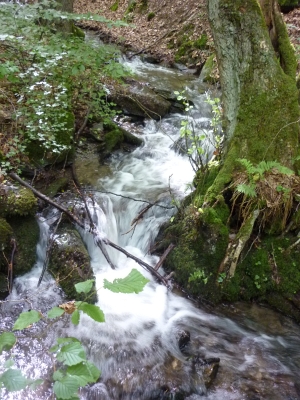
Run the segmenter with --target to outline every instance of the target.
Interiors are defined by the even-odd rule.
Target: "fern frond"
[[[246,159],[238,159],[236,160],[242,164],[242,165],[246,170],[248,174],[252,174],[257,172],[256,169],[250,161]]]
[[[255,189],[255,185],[253,184],[240,184],[236,186],[236,191],[243,194],[248,197],[252,198],[257,196],[257,194]]]

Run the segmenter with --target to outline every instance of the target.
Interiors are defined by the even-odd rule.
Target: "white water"
[[[177,398],[171,394],[162,395],[167,386],[175,394],[176,389],[195,394],[189,398],[195,400],[205,391],[201,376],[194,371],[191,363],[178,347],[178,332],[188,330],[192,336],[188,351],[203,358],[221,357],[221,367],[214,386],[203,398],[211,400],[225,400],[257,399],[282,400],[299,398],[294,387],[299,377],[300,358],[299,353],[299,328],[283,318],[276,319],[270,311],[262,310],[263,316],[258,324],[259,309],[254,308],[237,310],[237,321],[195,308],[192,303],[153,281],[151,275],[130,259],[112,249],[108,250],[112,260],[118,267],[115,271],[110,268],[88,233],[82,233],[91,257],[91,264],[96,275],[99,303],[105,314],[106,322],[101,325],[83,316],[78,327],[62,326],[53,331],[49,330],[43,339],[32,337],[43,332],[44,324],[39,324],[18,340],[16,364],[32,377],[45,377],[52,367],[51,360],[45,351],[54,343],[55,336],[77,336],[86,347],[89,358],[98,365],[102,372],[101,382],[88,390],[82,390],[81,398],[86,400],[101,399],[118,400],[166,399]],[[183,197],[186,183],[193,181],[193,173],[187,159],[175,153],[169,148],[177,137],[180,124],[180,116],[174,115],[163,120],[161,124],[148,121],[141,134],[145,142],[144,146],[127,155],[116,153],[111,162],[112,177],[99,180],[95,188],[96,205],[91,210],[102,234],[153,266],[159,258],[149,254],[160,225],[171,217],[173,211],[153,206],[133,231],[123,234],[131,229],[131,222],[145,205],[142,203],[111,195],[104,195],[99,191],[108,191],[153,202],[159,199],[164,206],[172,206],[169,185],[173,195],[178,198]],[[29,296],[30,302],[23,302],[23,310],[34,308],[44,310],[60,303],[63,297],[48,274],[40,288],[35,289],[41,271],[49,230],[48,224],[52,220],[40,220],[41,238],[38,247],[38,263],[30,273],[16,281],[12,301]],[[151,281],[140,294],[116,294],[103,288],[103,281],[126,276],[135,267]],[[7,394],[4,399],[49,399],[49,388],[46,383],[40,390],[32,394],[28,391],[18,394]],[[207,107],[199,95],[198,121],[207,121]],[[11,325],[11,315],[4,313],[1,328]],[[7,306],[7,311],[18,313],[21,309],[13,303]],[[264,318],[268,323],[264,326],[261,322]]]

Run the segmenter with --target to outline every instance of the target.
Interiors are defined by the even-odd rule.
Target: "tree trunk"
[[[238,158],[245,158],[257,164],[260,160],[275,160],[289,167],[293,167],[293,161],[298,151],[299,117],[298,94],[295,81],[296,61],[293,50],[290,44],[282,17],[279,11],[277,1],[273,0],[209,0],[208,5],[209,17],[214,39],[220,75],[224,108],[224,127],[226,138],[224,163],[214,186],[214,192],[219,192],[231,179]]]

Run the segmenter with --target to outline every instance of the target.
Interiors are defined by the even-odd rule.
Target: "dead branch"
[[[170,252],[174,249],[175,245],[171,243],[165,251],[158,262],[154,268],[157,272],[158,270],[161,266]]]
[[[51,253],[53,248],[54,240],[54,236],[62,219],[62,217],[63,213],[61,213],[57,223],[52,234],[51,240],[49,242],[48,247],[47,245],[46,257],[43,264],[42,272],[39,279],[37,286],[38,287],[39,287],[41,283],[46,270],[48,265]]]
[[[133,225],[138,223],[143,217],[146,212],[153,206],[156,204],[154,203],[155,204],[150,204],[144,208],[132,222],[131,221],[131,226],[133,226]]]
[[[91,232],[94,237],[95,243],[99,248],[104,247],[103,244],[104,243],[126,255],[127,257],[132,259],[145,268],[160,282],[168,287],[168,281],[157,272],[154,268],[138,258],[129,253],[121,247],[112,242],[108,239],[102,239],[100,233],[96,226]],[[46,196],[21,179],[16,173],[10,172],[8,175],[14,180],[18,182],[23,186],[31,190],[36,196],[59,210],[63,212],[75,223],[80,227],[86,231],[86,227],[84,222],[67,209]]]
[[[72,168],[72,172],[74,184],[76,189],[79,193],[82,200],[84,202],[85,208],[88,218],[90,222],[90,231],[92,232],[96,230],[97,229],[92,218],[89,207],[88,206],[84,195],[81,189],[81,187],[76,175],[76,173],[73,164]],[[108,263],[111,267],[112,269],[116,269],[115,265],[114,265],[109,256],[104,246],[103,245],[101,240],[99,240],[97,244],[105,258]]]
[[[14,256],[16,249],[16,240],[12,238],[11,243],[13,247],[12,251],[11,256],[10,262],[8,266],[8,287],[9,293],[11,293],[13,285],[13,270],[14,260]]]

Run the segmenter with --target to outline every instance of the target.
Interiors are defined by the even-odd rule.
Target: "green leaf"
[[[0,335],[0,354],[1,354],[3,350],[7,351],[11,349],[14,345],[16,342],[16,338],[14,334],[10,332],[5,332]]]
[[[75,288],[78,294],[79,293],[86,293],[90,292],[92,288],[94,283],[94,279],[90,280],[86,280],[86,281],[75,284]]]
[[[37,387],[43,383],[44,383],[44,380],[42,379],[35,379],[37,380],[32,380],[30,384],[29,382],[29,386],[31,390],[35,390]]]
[[[86,384],[95,382],[99,379],[100,375],[100,372],[98,368],[93,364],[87,361],[88,362],[83,362],[74,366],[72,366],[68,367],[66,373],[70,375],[76,376],[79,378],[77,379],[82,379],[82,383],[81,386],[85,386]]]
[[[61,371],[62,370],[58,370],[54,372],[53,375],[53,380],[55,381],[59,381],[63,379],[64,375]]]
[[[104,282],[104,288],[111,290],[112,292],[119,293],[119,292],[124,293],[138,293],[142,291],[144,287],[149,281],[149,280],[144,277],[138,270],[134,269],[132,269],[132,270],[127,277],[113,280],[113,284],[105,279]]]
[[[252,198],[257,196],[257,194],[255,190],[255,185],[239,184],[238,186],[237,184],[236,190],[240,193],[246,194],[244,195]]]
[[[78,364],[79,363],[86,360],[86,357],[85,352],[80,342],[73,342],[75,343],[70,343],[62,347],[57,355],[57,360],[63,362],[64,364],[69,366]]]
[[[48,318],[52,319],[58,317],[59,317],[64,314],[65,311],[62,308],[58,307],[53,307],[53,308],[49,310],[47,314]]]
[[[78,325],[79,323],[80,318],[80,314],[78,310],[75,310],[72,314],[71,320],[74,325]]]
[[[28,381],[22,374],[20,370],[16,369],[7,369],[0,377],[0,382],[2,382],[6,389],[11,392],[16,391],[22,390],[23,389],[28,385]]]
[[[13,330],[21,330],[28,327],[32,324],[39,321],[42,317],[41,313],[37,312],[39,311],[32,310],[30,311],[21,313],[19,317],[15,323],[13,327]]]
[[[97,322],[105,322],[105,319],[103,311],[97,306],[89,304],[90,303],[82,302],[76,302],[76,306],[78,304],[78,309],[82,311],[86,314],[91,318]]]
[[[53,390],[56,395],[59,399],[62,399],[79,398],[75,396],[78,389],[80,386],[74,377],[70,376],[65,376],[65,377],[60,380],[61,381],[56,381],[53,386]]]

